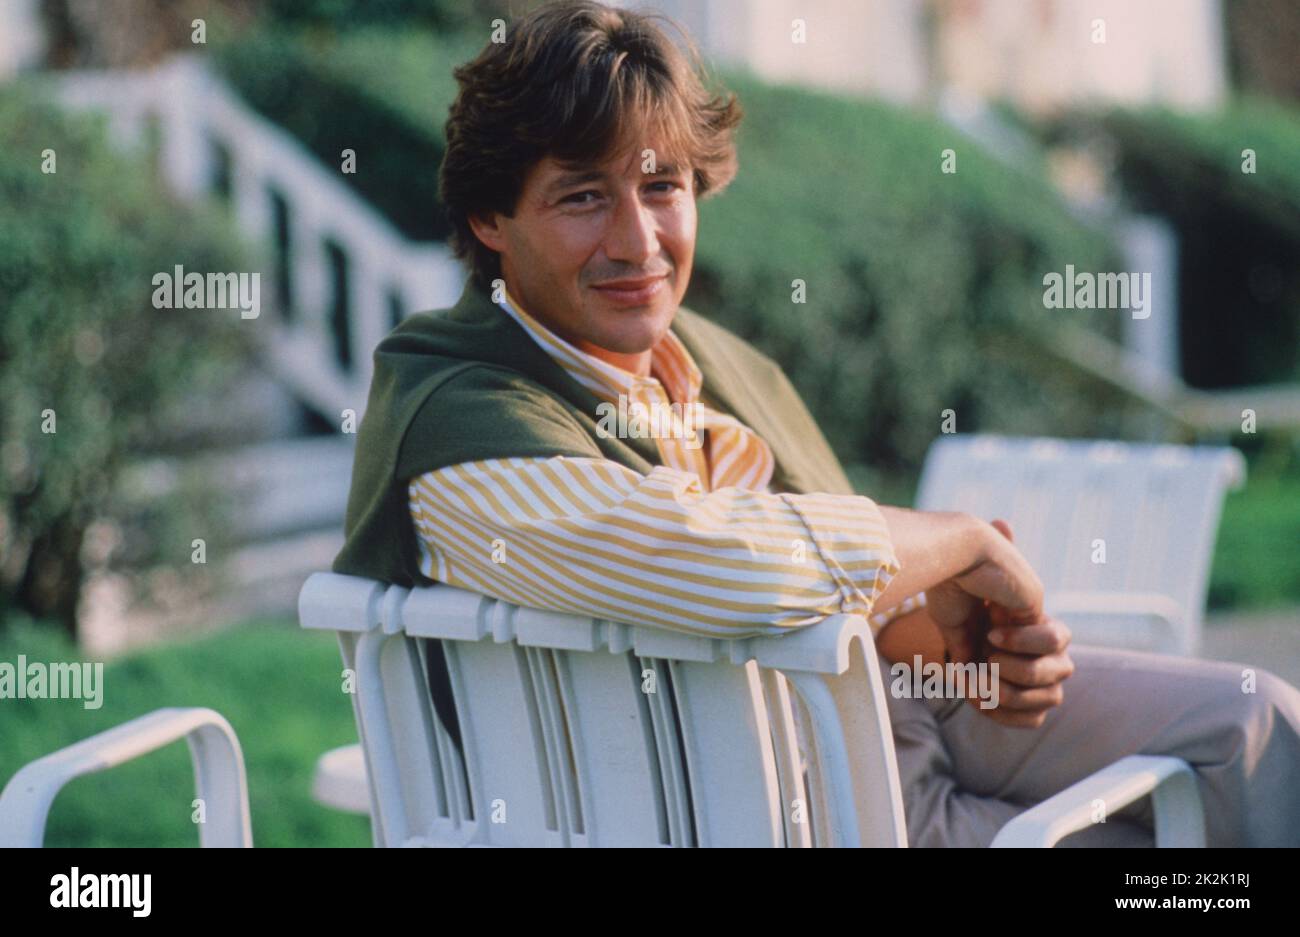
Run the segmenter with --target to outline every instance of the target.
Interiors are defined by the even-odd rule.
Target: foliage
[[[1044,178],[1002,165],[938,120],[880,102],[763,84],[747,75],[727,72],[724,85],[738,93],[748,113],[740,131],[741,171],[727,194],[702,204],[691,302],[780,360],[844,460],[907,473],[915,470],[940,428],[941,411],[954,409],[957,431],[1099,435],[1111,429],[1103,404],[1039,363],[1036,345],[1062,315],[1106,329],[1115,325],[1104,313],[1044,309],[1042,278],[1049,271],[1108,269],[1112,254],[1107,240],[1069,216]],[[956,154],[956,173],[941,173],[941,154],[950,147]],[[795,280],[806,283],[807,304],[790,302]]]
[[[463,37],[445,38],[418,31],[359,29],[347,32],[270,30],[249,33],[216,48],[216,62],[227,79],[252,107],[294,135],[326,165],[338,167],[344,148],[357,152],[356,171],[341,177],[384,214],[409,238],[420,240],[446,239],[451,229],[439,205],[437,175],[444,148],[442,131],[455,91],[451,67],[473,55],[484,42]]]
[[[10,85],[0,91],[0,274],[0,397],[5,403],[0,415],[0,555],[3,559],[0,608],[12,603],[72,628],[81,580],[85,532],[95,520],[111,513],[118,479],[127,461],[183,439],[197,399],[221,384],[245,349],[237,312],[153,309],[153,275],[181,265],[188,271],[247,271],[226,226],[215,217],[175,205],[150,178],[145,163],[113,153],[98,121],[64,115],[28,89]],[[168,523],[184,523],[196,515],[215,522],[216,503],[176,499],[159,506]],[[140,539],[146,553],[151,544],[174,563],[189,562],[189,538],[176,542],[155,536]],[[56,173],[42,172],[45,151],[53,151]]]
[[[523,3],[506,0],[263,0],[263,10],[269,19],[282,23],[336,28],[341,30],[376,25],[398,28],[421,27],[432,30],[465,30],[480,24],[486,27],[494,17],[505,17],[537,2]]]
[[[1212,112],[1185,114],[1162,109],[1120,110],[1075,118],[1060,134],[1105,133],[1116,154],[1117,170],[1129,200],[1140,209],[1158,214],[1172,222],[1179,239],[1179,288],[1183,374],[1192,385],[1206,388],[1300,380],[1300,110],[1278,103],[1243,98]]]

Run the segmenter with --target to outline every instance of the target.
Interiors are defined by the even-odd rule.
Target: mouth
[[[610,301],[621,306],[636,306],[646,304],[664,289],[667,278],[667,274],[656,277],[609,281],[605,284],[593,284],[591,288]]]

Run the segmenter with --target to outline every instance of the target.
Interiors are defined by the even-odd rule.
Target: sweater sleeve
[[[836,612],[867,615],[899,566],[882,515],[873,500],[855,495],[768,493],[727,486],[705,494],[696,475],[660,465],[643,475],[606,459],[557,456],[549,458],[507,458],[461,463],[413,477],[409,484],[410,507],[426,573],[433,579],[522,605],[719,637],[777,634],[813,624]]]

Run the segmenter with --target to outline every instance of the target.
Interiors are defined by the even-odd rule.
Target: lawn
[[[1300,605],[1300,472],[1294,471],[1269,475],[1261,473],[1249,478],[1244,489],[1227,496],[1217,536],[1208,600],[1210,609],[1256,609]]]
[[[6,782],[21,765],[90,735],[163,706],[207,706],[227,717],[241,741],[249,784],[253,839],[256,846],[369,846],[369,820],[327,809],[312,802],[309,791],[314,760],[326,749],[357,740],[350,700],[340,689],[340,657],[333,633],[305,633],[288,621],[255,622],[208,638],[160,645],[105,665],[101,709],[86,710],[81,700],[0,700],[0,785]],[[194,785],[188,747],[182,740],[130,764],[72,781],[54,802],[47,831],[48,846],[198,846],[198,832],[191,819]],[[55,631],[16,626],[0,637],[0,660],[16,663],[20,652],[30,661],[83,661]]]

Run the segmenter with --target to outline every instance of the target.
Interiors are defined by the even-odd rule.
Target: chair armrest
[[[368,589],[367,580],[317,572],[308,581],[299,600],[304,615],[314,619],[313,627],[362,632],[378,628],[389,635],[403,632],[410,637],[446,639],[456,641],[517,641],[520,646],[587,652],[605,648],[616,654],[631,650],[640,656],[688,662],[713,663],[726,660],[738,666],[755,659],[761,667],[841,674],[849,665],[849,648],[855,638],[873,642],[869,623],[861,616],[840,613],[808,626],[736,635],[723,632],[710,636],[520,606],[444,584],[411,590],[394,586],[385,591]],[[331,616],[327,611],[346,599],[351,612]]]
[[[850,667],[850,654],[854,639],[859,639],[872,648],[871,655],[874,663],[874,638],[867,620],[860,615],[834,614],[817,623],[782,634],[730,640],[732,662],[738,664],[752,658],[762,667],[787,671],[802,671],[832,676],[844,673]]]
[[[1136,628],[1144,628],[1168,646],[1177,648],[1181,654],[1195,655],[1194,637],[1182,633],[1189,617],[1178,602],[1165,595],[1152,593],[1064,591],[1046,596],[1045,605],[1048,612],[1069,624],[1074,621],[1083,629],[1087,621],[1102,622],[1104,627],[1118,627],[1123,623],[1126,632]]]
[[[903,798],[886,695],[887,691],[870,628],[863,617],[841,614],[784,636],[755,638],[747,641],[748,651],[760,666],[781,671],[799,697],[811,730],[812,756],[817,761],[822,790],[812,793],[824,813],[820,833],[823,846],[903,847],[907,845]]]
[[[205,847],[248,847],[252,845],[248,796],[242,752],[233,729],[219,713],[207,708],[163,708],[104,731],[25,765],[12,777],[0,795],[0,847],[42,847],[49,810],[59,791],[74,778],[116,767],[185,737],[188,742],[195,770],[197,795],[203,801],[210,816],[200,826],[200,844]]]
[[[1179,603],[1168,596],[1159,593],[1102,591],[1059,591],[1047,595],[1045,603],[1054,615],[1062,615],[1075,613],[1086,614],[1126,616],[1152,616],[1175,624],[1185,616]]]
[[[1051,847],[1068,834],[1093,826],[1096,807],[1099,801],[1107,816],[1147,795],[1152,796],[1157,847],[1205,847],[1204,813],[1195,773],[1183,759],[1164,756],[1133,755],[1122,759],[1071,786],[1014,818],[1001,829],[991,844],[992,847]]]

